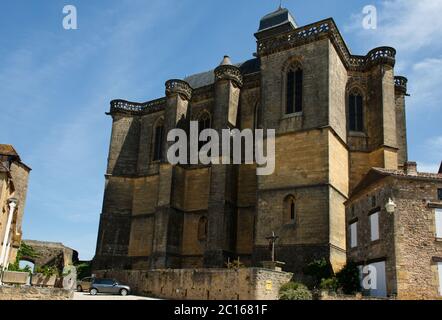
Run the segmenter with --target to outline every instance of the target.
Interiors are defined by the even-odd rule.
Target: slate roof
[[[261,19],[259,28],[258,32],[259,32],[279,26],[287,23],[291,23],[294,28],[297,28],[297,24],[294,18],[288,10],[280,7],[275,11],[269,14],[268,14]]]
[[[194,89],[202,87],[213,84],[215,81],[214,69],[186,77],[184,80]],[[259,59],[255,58],[241,63],[235,64],[235,66],[239,67],[243,75],[245,75],[257,72],[260,70],[260,64]]]

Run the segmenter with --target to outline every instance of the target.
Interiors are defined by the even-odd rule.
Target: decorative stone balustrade
[[[396,49],[389,47],[379,47],[370,51],[366,57],[366,63],[367,65],[372,64],[389,64],[393,66],[394,66],[395,62]]]
[[[381,47],[373,49],[365,56],[352,55],[349,50],[344,41],[333,19],[327,19],[313,24],[298,28],[292,31],[273,37],[269,37],[258,40],[258,56],[263,56],[292,48],[302,44],[308,43],[327,37],[331,40],[347,67],[352,70],[359,71],[363,71],[372,66],[378,64],[388,64],[394,66],[395,61],[396,49],[389,47]]]
[[[238,87],[242,87],[243,83],[243,77],[239,68],[235,66],[231,65],[221,65],[216,68],[214,72],[215,72],[215,77],[216,81],[221,80],[231,80],[235,82],[235,83]]]
[[[162,109],[166,103],[166,99],[164,98],[155,100],[144,103],[139,103],[131,102],[123,100],[115,100],[111,101],[111,113],[118,112],[123,112],[127,113],[136,114],[151,113],[156,112]]]
[[[406,94],[407,92],[407,87],[408,79],[405,77],[401,76],[397,76],[394,78],[395,84],[395,88],[400,91]]]
[[[168,81],[167,81],[165,85],[166,87],[166,96],[169,96],[175,94],[179,94],[183,96],[188,100],[190,100],[192,96],[192,89],[190,85],[186,82],[182,80],[177,79],[173,79]]]

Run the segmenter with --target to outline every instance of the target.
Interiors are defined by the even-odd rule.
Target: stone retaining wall
[[[74,291],[55,288],[48,288],[26,287],[10,287],[0,286],[0,300],[72,300],[74,295]]]
[[[157,297],[167,299],[200,300],[277,300],[280,286],[291,280],[293,274],[289,273],[256,268],[246,268],[237,270],[219,269],[187,269],[165,270],[139,271],[99,271],[93,272],[99,277],[112,278],[123,284],[129,285],[132,289],[134,294]]]

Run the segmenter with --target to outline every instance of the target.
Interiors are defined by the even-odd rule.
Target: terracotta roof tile
[[[417,175],[408,174],[406,173],[402,170],[397,170],[381,168],[373,168],[372,170],[384,175],[398,176],[399,177],[419,178],[438,179],[442,179],[442,174],[438,173],[432,173],[418,172]]]
[[[16,151],[12,145],[6,144],[0,144],[0,155],[13,156],[19,157]]]

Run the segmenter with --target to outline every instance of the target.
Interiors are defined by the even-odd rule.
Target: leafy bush
[[[322,280],[319,287],[321,290],[325,290],[333,292],[335,292],[337,291],[339,287],[339,283],[336,277],[331,277],[333,278],[323,279]]]
[[[32,273],[32,269],[28,266],[23,267],[25,268],[20,268],[20,262],[24,257],[29,258],[34,258],[38,257],[38,255],[35,251],[33,247],[28,245],[23,242],[22,242],[17,252],[16,258],[15,262],[10,264],[8,268],[8,271],[24,272]]]
[[[323,279],[328,279],[334,276],[334,273],[331,265],[328,260],[324,259],[316,260],[308,264],[304,269],[304,274],[313,278],[313,287],[318,287]]]
[[[25,244],[27,243],[22,242],[20,245],[19,250],[18,248],[17,256],[16,260],[20,261],[24,257],[30,258],[34,258],[38,257],[38,255],[32,246]]]
[[[340,287],[345,294],[353,294],[361,291],[360,285],[359,270],[357,265],[353,262],[349,261],[343,269],[336,274],[336,277]]]
[[[57,268],[53,266],[43,266],[45,267],[40,267],[36,269],[36,273],[38,273],[42,274],[47,277],[49,277],[55,275],[59,276],[59,272]]]
[[[8,271],[23,272],[33,273],[30,267],[31,266],[25,266],[24,268],[20,268],[19,263],[20,262],[16,261],[8,266]]]
[[[280,300],[312,300],[312,294],[305,285],[293,282],[289,282],[281,287],[279,292],[280,298]]]
[[[76,264],[77,274],[77,278],[80,279],[81,279],[92,276],[91,275],[91,266],[89,262],[83,262],[77,265]]]

